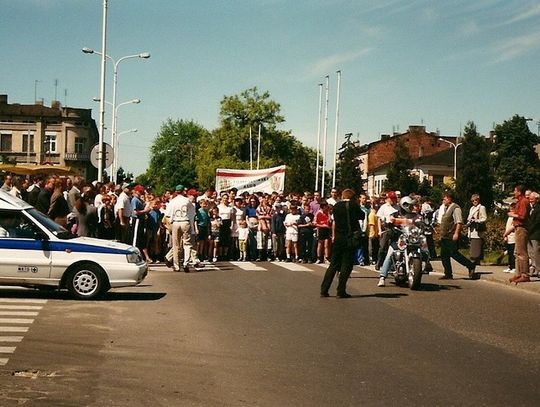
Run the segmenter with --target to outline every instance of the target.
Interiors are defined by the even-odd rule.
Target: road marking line
[[[0,324],[30,324],[34,322],[34,319],[11,318],[0,318]]]
[[[38,316],[39,313],[37,312],[21,311],[1,311],[0,309],[0,315],[3,316]]]
[[[283,263],[273,263],[275,264],[286,269],[293,271],[307,271],[311,272],[312,270],[307,267],[303,266],[299,264],[293,263],[285,263],[281,262]]]
[[[14,347],[0,346],[0,353],[14,353],[16,347]]]
[[[0,358],[0,365],[2,366],[6,365],[9,359],[5,358]]]
[[[40,310],[44,307],[42,306],[22,305],[4,305],[0,304],[0,310]]]
[[[0,336],[0,342],[21,342],[23,338],[23,336]]]
[[[15,333],[13,332],[21,333],[28,332],[29,328],[27,327],[9,326],[0,326],[0,332],[8,332]]]
[[[46,304],[48,300],[40,299],[26,299],[8,298],[0,298],[0,303],[29,303],[42,304]]]
[[[266,271],[266,269],[251,262],[243,262],[231,261],[229,263],[243,270],[248,271]]]

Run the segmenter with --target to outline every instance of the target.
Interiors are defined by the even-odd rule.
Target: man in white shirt
[[[399,210],[396,205],[397,201],[397,194],[393,191],[389,191],[386,195],[385,203],[381,206],[377,212],[377,215],[380,233],[380,239],[378,259],[376,266],[375,265],[376,270],[380,270],[384,261],[392,235],[392,224],[394,216]]]
[[[117,222],[118,232],[118,236],[120,241],[127,244],[131,244],[130,233],[130,219],[133,213],[131,202],[131,185],[126,183],[125,183],[115,205],[114,210]]]
[[[183,267],[183,271],[189,273],[189,262],[194,263],[194,268],[199,268],[201,265],[198,259],[196,250],[193,249],[192,235],[196,235],[196,230],[195,217],[196,213],[195,206],[187,196],[183,185],[177,185],[175,189],[178,195],[170,201],[167,207],[165,215],[168,219],[170,224],[172,239],[173,263],[173,271],[180,271],[180,250],[182,247],[184,252]]]

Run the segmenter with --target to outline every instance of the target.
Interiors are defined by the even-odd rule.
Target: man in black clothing
[[[44,187],[40,190],[35,204],[35,208],[44,214],[48,214],[50,206],[51,200],[52,195],[54,187],[55,179],[54,177],[49,177]]]
[[[334,221],[332,227],[333,253],[330,264],[326,272],[321,285],[321,297],[328,297],[330,287],[336,273],[339,272],[339,277],[337,289],[337,298],[348,298],[352,297],[346,291],[346,285],[353,268],[353,257],[356,249],[349,244],[350,238],[354,231],[360,231],[360,225],[359,221],[365,219],[365,214],[354,199],[354,191],[350,189],[345,189],[342,193],[342,200],[333,207],[333,213]]]

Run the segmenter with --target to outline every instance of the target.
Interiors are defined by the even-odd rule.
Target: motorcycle
[[[395,233],[399,234],[396,242],[392,245],[394,250],[392,256],[392,262],[389,274],[394,276],[396,284],[402,286],[407,286],[412,290],[416,290],[420,289],[423,272],[422,266],[424,261],[428,261],[428,247],[425,232],[429,226],[420,218],[411,221],[413,222],[395,229]]]

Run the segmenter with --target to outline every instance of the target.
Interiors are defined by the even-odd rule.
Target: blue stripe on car
[[[130,253],[128,250],[109,247],[103,247],[77,243],[51,241],[43,240],[45,241],[30,239],[18,239],[0,238],[0,249],[34,250],[52,251],[50,252],[71,250],[72,252],[81,253],[112,254],[124,254],[126,255]]]

